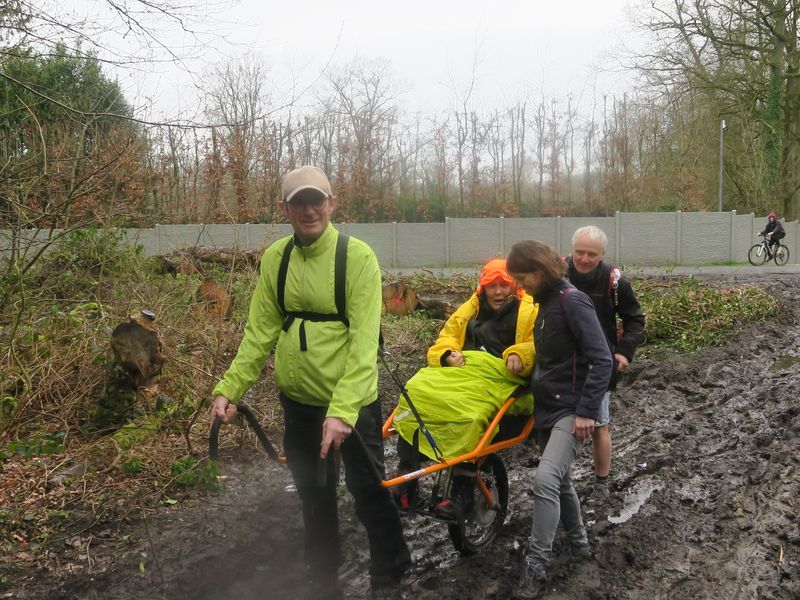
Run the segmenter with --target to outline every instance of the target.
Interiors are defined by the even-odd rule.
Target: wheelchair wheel
[[[763,264],[767,261],[767,254],[762,243],[758,243],[753,245],[750,249],[748,255],[748,259],[751,264],[755,266],[759,266]]]
[[[777,265],[782,266],[788,263],[789,259],[789,249],[785,246],[781,244],[776,251],[774,256],[774,260]]]
[[[497,455],[489,455],[479,470],[478,475],[493,497],[493,506],[489,507],[484,496],[476,485],[473,491],[474,497],[473,510],[463,519],[458,522],[448,525],[450,538],[456,550],[465,556],[475,554],[494,540],[505,519],[508,505],[508,480],[506,468],[501,458]]]

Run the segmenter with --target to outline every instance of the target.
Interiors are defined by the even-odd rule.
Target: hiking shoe
[[[537,598],[541,592],[545,589],[546,583],[546,571],[545,566],[530,559],[526,557],[520,580],[512,595],[515,600],[527,600]]]
[[[369,600],[402,600],[403,596],[401,590],[401,576],[377,575],[373,575],[370,580],[371,582]]]
[[[456,476],[453,480],[450,497],[439,504],[434,509],[434,515],[440,518],[450,520],[458,520],[469,515],[473,509],[474,505],[474,497],[475,493],[474,478],[467,476]]]
[[[399,512],[403,514],[415,512],[424,507],[424,501],[417,492],[417,485],[402,484],[390,489],[391,496]],[[412,483],[416,484],[416,480]]]
[[[572,562],[583,562],[592,559],[592,554],[590,545],[588,544],[570,544],[569,552]]]
[[[593,485],[591,494],[589,498],[591,504],[595,505],[599,505],[605,503],[608,499],[610,495],[609,487],[607,483],[599,483],[595,482]]]

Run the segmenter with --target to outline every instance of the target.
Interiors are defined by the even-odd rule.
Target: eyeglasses
[[[315,197],[302,199],[296,198],[286,203],[289,211],[296,214],[299,214],[303,212],[308,208],[318,212],[323,210],[327,205],[329,197],[325,196],[324,197],[316,196]]]

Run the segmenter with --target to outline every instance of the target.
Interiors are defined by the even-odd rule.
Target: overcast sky
[[[250,51],[267,59],[276,85],[286,88],[295,82],[300,90],[314,81],[327,63],[342,64],[357,58],[388,58],[398,80],[404,83],[401,104],[408,110],[439,111],[446,107],[449,100],[471,80],[476,55],[476,106],[490,108],[541,91],[564,97],[569,90],[577,94],[593,88],[619,94],[631,81],[630,75],[608,70],[615,64],[611,58],[623,42],[630,44],[634,38],[628,19],[629,0],[516,1],[512,0],[405,0],[398,2],[343,0],[288,0],[281,2],[258,0],[240,0],[204,26],[215,34],[195,59],[186,61],[184,70],[162,64],[147,70],[117,75],[129,98],[140,106],[152,103],[151,117],[172,117],[179,110],[186,116],[196,104],[197,77],[214,64]],[[96,10],[98,0],[72,0],[89,11]],[[168,42],[180,46],[181,33],[168,33]]]

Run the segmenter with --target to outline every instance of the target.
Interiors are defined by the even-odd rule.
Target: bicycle
[[[774,260],[775,265],[782,266],[788,263],[789,257],[789,249],[778,241],[774,254],[770,248],[770,240],[763,234],[759,234],[763,239],[751,247],[748,253],[748,259],[751,264],[755,266],[759,266],[764,264],[770,260]]]

